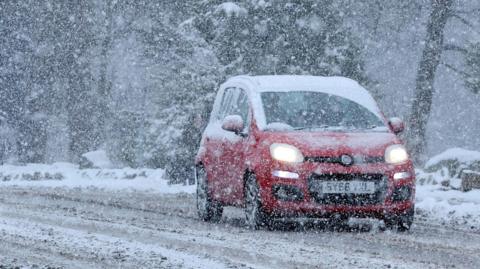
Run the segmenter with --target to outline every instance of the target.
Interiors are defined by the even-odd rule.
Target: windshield
[[[385,124],[379,117],[369,110],[357,103],[335,95],[319,92],[292,91],[290,92],[265,92],[261,93],[261,97],[264,108],[267,126],[267,129],[276,129],[272,126],[280,126],[284,129],[292,129],[296,130],[311,129],[348,130],[374,130],[372,129],[386,131]]]

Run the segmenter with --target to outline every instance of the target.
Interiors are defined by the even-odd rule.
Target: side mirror
[[[222,123],[222,129],[238,134],[244,129],[244,126],[243,121],[241,116],[237,115],[229,115],[225,117]]]
[[[401,118],[395,117],[393,117],[389,119],[388,123],[392,131],[396,134],[398,134],[404,131],[405,127],[405,125]]]

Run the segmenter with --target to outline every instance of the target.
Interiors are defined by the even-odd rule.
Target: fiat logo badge
[[[342,155],[340,159],[342,164],[346,166],[349,166],[353,164],[353,158],[351,156],[347,155],[343,154],[345,155]]]

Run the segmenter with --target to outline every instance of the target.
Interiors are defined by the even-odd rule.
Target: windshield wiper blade
[[[298,127],[292,128],[295,130],[313,129],[323,129],[331,127],[328,125],[320,125],[318,126],[310,126]]]

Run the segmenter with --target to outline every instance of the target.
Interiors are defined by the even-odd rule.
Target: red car
[[[197,204],[199,216],[206,221],[218,221],[221,217],[224,206],[244,207],[248,225],[257,228],[277,218],[332,218],[345,220],[351,217],[365,217],[382,219],[387,227],[396,227],[400,230],[408,230],[413,222],[414,210],[415,178],[413,165],[401,141],[397,136],[404,128],[403,122],[397,118],[386,119],[369,93],[355,81],[340,77],[288,76],[237,76],[230,79],[221,86],[216,98],[209,123],[204,132],[199,150],[196,156]]]

